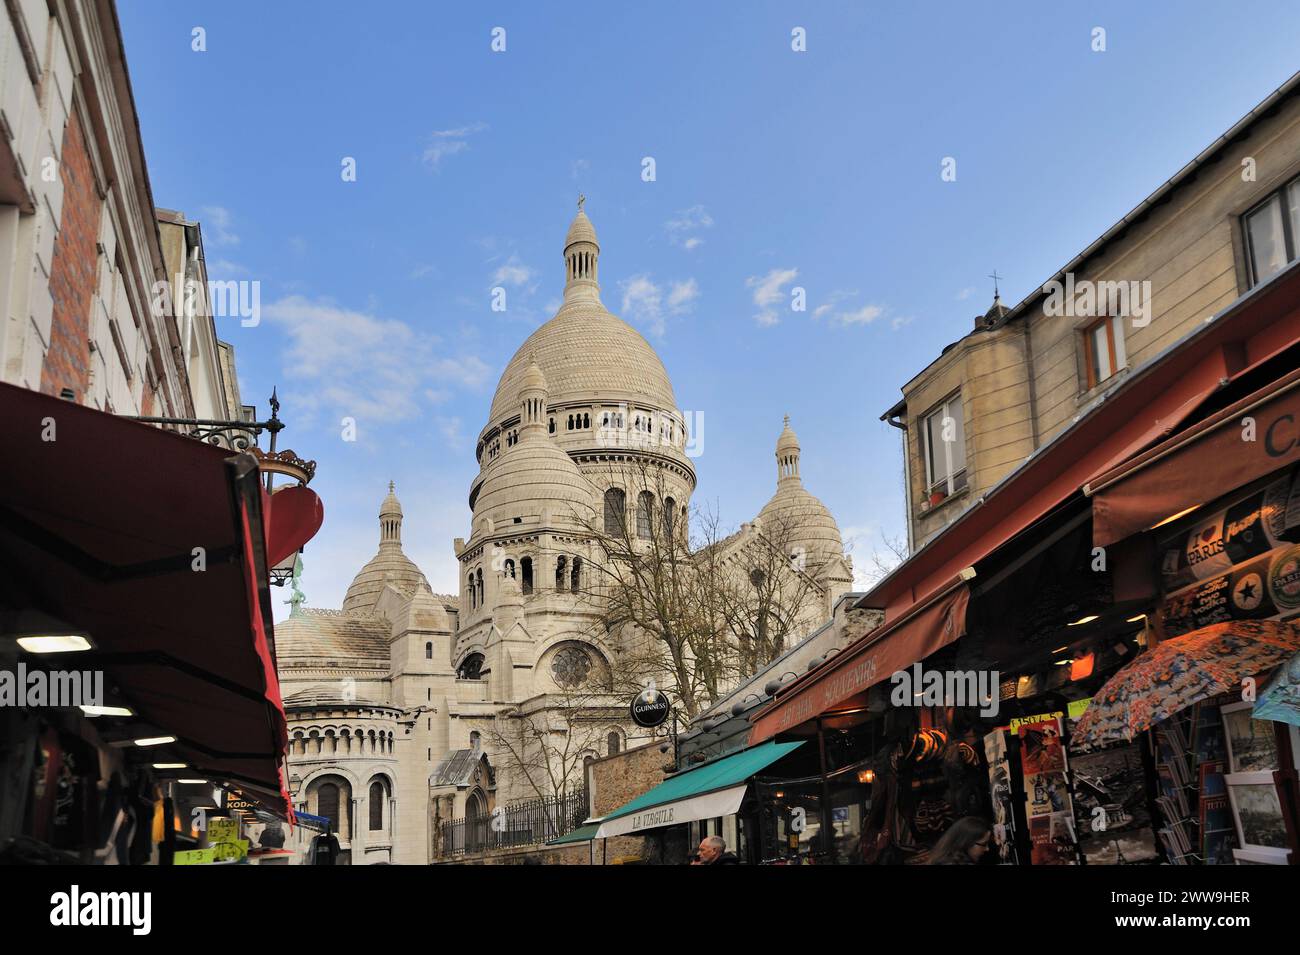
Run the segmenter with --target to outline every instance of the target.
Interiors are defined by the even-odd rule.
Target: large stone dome
[[[531,334],[514,355],[500,378],[485,431],[518,414],[522,379],[530,361],[536,362],[548,385],[550,405],[589,401],[634,402],[656,410],[676,411],[676,401],[666,369],[653,348],[637,330],[608,311],[600,300],[598,277],[600,250],[592,223],[580,206],[565,236],[566,282],[563,301],[556,315]]]
[[[543,509],[548,509],[553,523],[568,524],[589,522],[594,511],[594,487],[582,475],[568,454],[543,437],[533,440],[522,441],[499,457],[488,469],[475,502],[474,517],[491,517],[497,530],[510,525],[518,517],[531,523],[541,516]]]
[[[647,340],[626,322],[608,312],[599,301],[582,300],[564,303],[555,317],[533,332],[513,356],[501,377],[493,399],[488,425],[495,425],[518,413],[521,380],[531,358],[536,360],[548,383],[550,405],[596,399],[614,402],[636,402],[657,409],[675,411],[677,406],[671,383],[662,361]]]

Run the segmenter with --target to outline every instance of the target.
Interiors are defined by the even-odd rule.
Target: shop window
[[[930,503],[934,504],[966,487],[966,470],[963,409],[960,394],[955,394],[943,402],[923,419],[923,438],[927,487]]]
[[[1090,389],[1105,381],[1127,366],[1127,359],[1124,337],[1123,320],[1119,315],[1098,320],[1083,332],[1087,388]]]
[[[1248,259],[1251,286],[1260,283],[1283,269],[1287,264],[1296,259],[1300,242],[1300,178],[1295,178],[1242,217],[1245,246]]]

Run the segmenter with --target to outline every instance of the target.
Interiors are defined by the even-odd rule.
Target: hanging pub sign
[[[661,691],[652,688],[646,690],[635,697],[630,706],[630,714],[633,721],[639,726],[645,728],[652,728],[662,725],[668,718],[671,708],[670,702],[665,694]]]
[[[1161,540],[1163,586],[1168,593],[1201,580],[1219,577],[1237,566],[1287,544],[1300,541],[1300,470],[1289,472],[1238,498],[1226,507],[1206,516],[1176,536]]]

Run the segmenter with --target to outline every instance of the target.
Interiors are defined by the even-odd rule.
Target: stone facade
[[[1055,276],[1063,285],[1068,272],[1076,288],[1110,282],[1150,283],[1145,315],[1064,314],[1040,287],[1012,309],[999,302],[974,320],[974,328],[903,386],[903,400],[884,415],[906,433],[907,516],[912,547],[924,544],[1129,375],[1247,291],[1254,280],[1243,217],[1300,173],[1300,83],[1294,78],[1270,98],[1267,108],[1255,111]],[[952,396],[960,395],[965,467],[965,487],[933,495],[927,479],[925,421]],[[1100,379],[1090,368],[1088,331],[1103,317],[1119,317],[1114,374]],[[1249,356],[1227,357],[1224,371],[1229,373]]]
[[[525,341],[504,370],[476,448],[479,471],[469,486],[470,533],[453,544],[461,572],[457,595],[433,594],[421,570],[402,552],[402,510],[392,486],[379,508],[379,551],[358,572],[339,611],[302,608],[276,627],[278,663],[290,726],[289,777],[296,805],[308,812],[336,806],[352,862],[434,863],[454,849],[461,860],[481,857],[447,841],[471,838],[496,809],[529,800],[558,798],[581,789],[585,766],[645,736],[629,720],[627,697],[616,692],[615,673],[634,648],[635,634],[606,631],[596,572],[595,527],[612,520],[640,531],[651,515],[684,541],[695,476],[687,429],[663,364],[645,339],[601,304],[597,282],[599,246],[594,227],[580,209],[564,241],[565,289],[559,312]],[[852,572],[833,516],[800,482],[798,441],[787,422],[777,446],[777,490],[763,515],[709,552],[728,573],[745,574],[757,555],[773,556],[772,573],[796,595],[792,611],[800,637],[827,619],[837,598],[849,589]],[[563,846],[545,850],[546,862],[567,858],[580,850]],[[389,817],[371,813],[375,799],[391,800]],[[381,762],[368,747],[372,728],[379,739]],[[775,540],[778,524],[790,533]]]

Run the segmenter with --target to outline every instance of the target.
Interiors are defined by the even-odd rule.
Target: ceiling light
[[[1066,625],[1071,626],[1076,626],[1088,623],[1098,619],[1098,615],[1089,615]]]
[[[28,653],[39,654],[85,651],[93,649],[93,642],[87,633],[72,625],[44,613],[30,610],[0,615],[0,633],[15,640],[20,648]]]
[[[49,634],[25,636],[17,638],[17,643],[20,648],[29,653],[36,654],[50,654],[54,653],[87,651],[92,649],[92,643],[82,634]]]
[[[1126,622],[1132,623],[1143,622],[1146,620],[1147,614],[1140,614],[1133,617],[1127,618]]]
[[[121,706],[99,705],[83,705],[80,708],[85,716],[90,717],[110,716],[129,717],[134,715],[133,711],[126,707]]]
[[[161,736],[155,737],[140,738],[132,741],[137,746],[146,747],[151,746],[162,745],[176,742],[176,737],[172,736]]]
[[[152,764],[152,769],[182,769],[187,768],[187,764],[183,763],[174,763],[157,762]]]
[[[183,784],[206,784],[209,780],[200,778],[179,778],[174,781]]]

